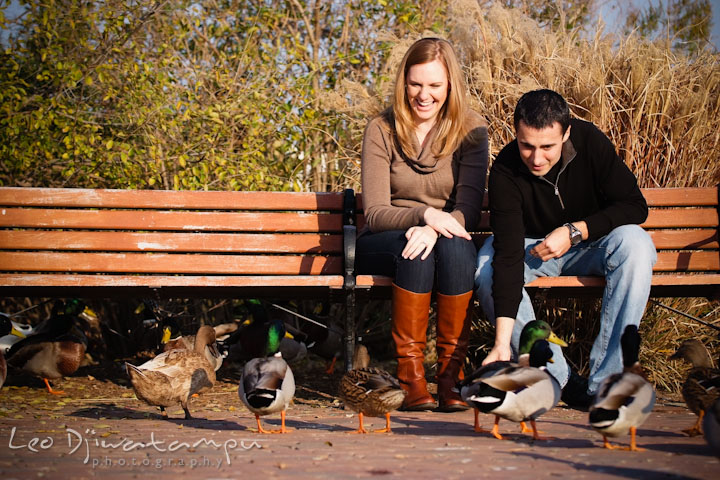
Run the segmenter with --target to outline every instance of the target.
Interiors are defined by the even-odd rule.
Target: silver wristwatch
[[[569,229],[570,238],[572,246],[579,244],[582,240],[582,232],[576,227],[571,223],[567,223],[563,225]]]

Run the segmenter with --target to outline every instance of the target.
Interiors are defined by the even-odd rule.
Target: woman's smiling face
[[[406,78],[407,97],[416,124],[427,122],[433,122],[443,106],[448,96],[449,83],[446,69],[443,63],[437,59],[428,63],[412,65],[409,69]]]

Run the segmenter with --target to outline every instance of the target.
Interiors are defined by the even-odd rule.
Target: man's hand
[[[570,231],[567,226],[563,225],[549,233],[544,240],[531,249],[530,253],[534,256],[544,261],[564,255],[571,247]],[[589,236],[587,225],[585,221],[577,221],[572,224],[581,232],[582,240],[587,240]]]
[[[497,361],[510,361],[512,353],[511,350],[510,345],[499,345],[496,343],[481,364],[484,365]]]
[[[511,337],[515,322],[514,318],[506,317],[497,317],[495,321],[496,332],[494,345],[487,357],[482,361],[482,366],[495,361],[510,361],[512,356],[512,351],[510,345]]]
[[[557,258],[565,254],[571,248],[571,242],[569,234],[569,229],[564,225],[557,228],[547,235],[544,240],[531,249],[530,253],[535,257],[545,261],[553,258]]]

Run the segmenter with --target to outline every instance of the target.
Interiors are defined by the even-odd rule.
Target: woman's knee
[[[442,262],[457,263],[457,264],[469,262],[474,263],[477,252],[473,242],[459,237],[446,238],[442,236],[438,238],[434,249],[437,251],[438,261]]]
[[[465,293],[473,289],[473,278],[475,269],[476,249],[472,241],[456,237],[451,238],[439,237],[435,247],[437,254],[436,258],[437,278],[437,292],[449,295],[455,295]]]
[[[417,293],[425,293],[431,291],[433,287],[435,274],[435,252],[431,252],[429,256],[423,261],[419,255],[413,259],[398,259],[395,275],[395,283],[399,286],[407,290]]]

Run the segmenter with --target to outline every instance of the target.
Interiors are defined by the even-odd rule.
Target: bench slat
[[[652,286],[658,286],[689,285],[720,285],[720,274],[655,274],[652,278]],[[601,287],[605,285],[605,281],[603,277],[588,276],[564,276],[562,277],[541,277],[526,285],[529,287],[548,288],[553,287]],[[392,285],[392,278],[382,276],[364,275],[358,275],[356,279],[358,287],[387,287]]]
[[[139,230],[219,231],[303,232],[338,232],[342,230],[342,214],[332,214],[257,212],[188,212],[108,210],[66,210],[9,208],[0,211],[0,227],[53,228]]]
[[[56,231],[18,231],[0,230],[0,247],[6,250],[46,250],[50,245],[52,250],[74,250],[99,251],[194,252],[207,253],[216,252],[239,253],[342,253],[343,236],[336,234],[323,235],[302,233],[298,234],[278,234],[180,233],[174,232],[170,233],[100,232]]]
[[[707,208],[697,209],[690,208],[686,209],[650,209],[647,220],[641,226],[645,228],[679,228],[702,227],[717,227],[718,223],[718,213],[716,209]]]
[[[150,287],[154,288],[171,287],[274,287],[322,287],[341,288],[343,284],[343,277],[339,275],[293,275],[289,276],[277,275],[230,276],[226,275],[199,276],[187,275],[178,276],[172,275],[94,275],[72,274],[0,274],[0,285],[10,285],[14,287],[36,287],[40,285],[50,287],[75,287],[79,288],[94,287]]]
[[[641,189],[644,196],[647,202],[650,207],[669,206],[718,206],[718,191],[716,187],[685,187],[683,188],[647,188]]]
[[[713,229],[688,229],[684,230],[649,230],[648,232],[658,250],[672,250],[691,249],[708,250],[720,248],[720,244],[718,240],[717,230]],[[475,233],[471,235],[475,241],[477,245],[481,245],[490,234],[488,233]]]
[[[556,287],[602,287],[606,284],[604,277],[576,276],[564,276],[562,277],[541,277],[528,284],[529,287],[547,288]],[[720,285],[720,274],[662,274],[660,275],[653,275],[651,285],[656,286],[693,285]]]
[[[717,230],[703,229],[705,230],[652,230],[648,232],[652,239],[657,249],[718,249],[719,247]]]
[[[301,193],[297,192],[256,192],[196,191],[137,190],[45,188],[3,187],[0,191],[0,205],[9,206],[44,206],[59,207],[155,209],[273,210],[309,211],[324,210],[342,211],[344,196],[342,192]]]
[[[678,252],[672,251],[659,251],[658,258],[653,271],[716,271],[720,270],[720,258],[717,251],[682,251]]]
[[[287,255],[228,255],[194,254],[145,254],[131,253],[121,254],[97,253],[34,252],[0,252],[0,271],[76,272],[157,273],[202,274],[228,274],[247,275],[251,274],[304,275],[339,274],[342,270],[343,261],[341,257]]]

